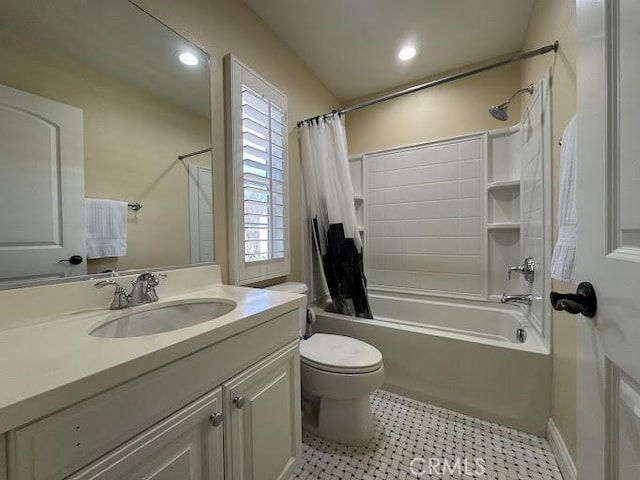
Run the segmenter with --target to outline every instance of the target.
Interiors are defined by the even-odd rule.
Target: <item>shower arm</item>
[[[504,108],[510,105],[514,98],[520,94],[526,92],[530,93],[528,94],[533,94],[534,89],[534,85],[530,84],[529,86],[521,89],[515,92],[511,97],[498,107],[499,108]]]

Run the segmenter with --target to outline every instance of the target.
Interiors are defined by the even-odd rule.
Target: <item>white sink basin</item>
[[[185,300],[160,304],[155,304],[138,307],[131,311],[125,311],[121,314],[110,319],[91,330],[89,334],[96,337],[113,338],[138,337],[181,329],[205,322],[222,316],[232,311],[236,307],[236,303],[230,300],[212,299],[199,299],[195,300]]]

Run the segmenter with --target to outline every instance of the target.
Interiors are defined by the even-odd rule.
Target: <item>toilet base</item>
[[[317,422],[309,421],[304,421],[304,428],[311,433],[324,439],[352,446],[364,446],[372,440],[374,435],[374,420],[370,402],[369,393],[360,397],[345,399],[321,398],[317,407]]]

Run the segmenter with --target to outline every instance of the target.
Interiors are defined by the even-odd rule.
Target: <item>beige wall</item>
[[[557,215],[560,153],[558,143],[564,128],[576,111],[576,49],[575,0],[535,0],[524,47],[527,50],[551,43],[557,39],[560,43],[560,49],[554,61],[550,62],[549,56],[535,58],[521,63],[521,84],[527,84],[543,76],[551,63],[553,68],[551,121],[552,125],[552,141],[553,225],[553,240],[557,239]],[[574,459],[576,452],[576,317],[563,312],[553,312],[552,323],[552,344],[553,366],[552,393],[552,417]],[[554,281],[552,286],[553,290],[568,292],[574,290],[575,286],[569,285]]]
[[[302,224],[301,219],[301,176],[299,154],[295,122],[312,115],[331,110],[340,104],[337,100],[310,71],[266,26],[241,0],[188,0],[177,3],[173,0],[136,0],[137,4],[209,53],[211,57],[212,105],[214,177],[215,231],[216,261],[221,264],[224,280],[228,280],[227,216],[225,178],[225,150],[223,68],[223,57],[228,53],[234,54],[237,58],[276,86],[288,96],[289,116],[289,134],[291,242],[291,279],[303,280]]]
[[[88,267],[89,273],[110,269],[121,270],[154,266],[184,265],[190,263],[190,246],[188,192],[188,176],[184,165],[176,160],[177,155],[210,146],[209,119],[186,110],[133,85],[108,76],[69,58],[5,33],[0,38],[0,64],[12,67],[0,69],[0,83],[80,108],[83,112],[85,193],[87,197],[116,199],[142,203],[145,207],[138,213],[130,212],[128,223],[128,251],[125,257],[89,261]],[[189,159],[202,165],[210,165],[209,154]]]
[[[506,122],[499,122],[489,115],[488,110],[491,105],[502,103],[516,90],[520,88],[520,71],[518,65],[511,65],[461,80],[429,89],[347,114],[346,123],[350,154],[354,154],[450,137],[513,125],[519,121],[519,104],[515,101],[510,110],[510,119]]]

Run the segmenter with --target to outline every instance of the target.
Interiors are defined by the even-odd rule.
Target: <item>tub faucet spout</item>
[[[508,295],[504,292],[501,299],[501,303],[512,303],[525,304],[531,307],[533,298],[531,294],[522,294]]]

